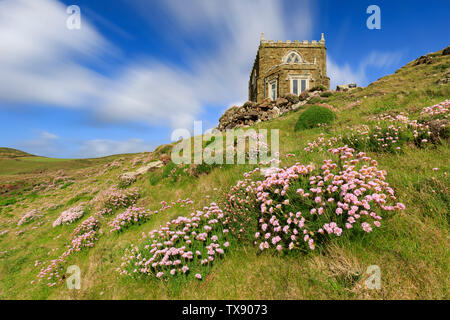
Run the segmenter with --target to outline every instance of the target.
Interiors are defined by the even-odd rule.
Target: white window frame
[[[275,79],[268,82],[268,97],[273,101],[275,101],[277,99],[277,95],[278,87],[277,80]],[[276,85],[275,86],[274,98],[272,95],[272,85]]]
[[[299,95],[303,92],[309,90],[309,83],[311,78],[310,75],[289,75],[290,88],[290,92],[291,94],[295,94],[293,91],[293,82],[294,80],[298,80],[298,91],[297,95]],[[306,84],[305,89],[304,91],[301,91],[301,80],[306,80]]]

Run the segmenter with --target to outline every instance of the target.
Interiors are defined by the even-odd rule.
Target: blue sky
[[[355,82],[364,86],[389,73],[421,55],[449,46],[450,20],[448,16],[450,2],[445,0],[415,1],[339,1],[201,0],[114,0],[0,0],[0,146],[17,148],[35,154],[53,157],[90,157],[129,152],[150,151],[161,144],[170,142],[171,132],[178,127],[192,129],[194,120],[202,120],[204,129],[215,127],[220,116],[231,105],[244,102],[247,98],[247,81],[262,31],[268,40],[319,40],[321,32],[325,33],[329,75],[333,87],[340,83]],[[374,4],[381,8],[381,30],[370,30],[366,27],[367,7]],[[81,30],[67,30],[67,5],[78,5],[81,10]]]

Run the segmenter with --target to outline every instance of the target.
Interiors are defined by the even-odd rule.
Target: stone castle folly
[[[250,76],[249,85],[249,100],[259,103],[265,99],[269,98],[273,101],[282,96],[289,94],[299,95],[304,91],[321,85],[329,89],[330,80],[327,76],[326,69],[326,51],[324,33],[321,34],[321,40],[305,41],[269,41],[264,39],[264,33],[262,33],[260,43]]]

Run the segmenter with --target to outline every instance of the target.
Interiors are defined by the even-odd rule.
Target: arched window
[[[291,51],[283,58],[283,62],[289,64],[295,64],[304,62],[304,61],[300,54],[294,51]]]

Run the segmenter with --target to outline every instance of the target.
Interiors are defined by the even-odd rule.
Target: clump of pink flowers
[[[25,215],[20,218],[17,225],[20,226],[27,223],[32,221],[34,219],[41,216],[38,214],[40,213],[39,210],[35,209],[33,209],[25,214]]]
[[[152,213],[150,210],[143,208],[139,207],[131,206],[122,213],[117,214],[113,221],[110,222],[109,225],[111,228],[110,232],[120,231],[132,225],[141,223],[149,218]]]
[[[85,207],[84,203],[79,205],[71,208],[61,213],[61,214],[53,223],[53,228],[62,224],[70,224],[79,219],[84,215],[85,211]]]
[[[80,224],[72,233],[70,242],[67,246],[67,250],[61,254],[58,258],[51,260],[49,264],[45,267],[42,267],[40,273],[38,274],[39,282],[43,280],[47,280],[47,285],[51,287],[57,284],[57,282],[62,280],[63,265],[69,255],[75,252],[79,252],[84,248],[89,248],[93,247],[98,238],[102,233],[99,220],[95,217],[91,216]]]
[[[396,115],[382,114],[369,118],[377,124],[372,123],[370,125],[361,125],[354,127],[349,127],[347,133],[326,139],[323,134],[317,139],[308,143],[304,149],[306,152],[323,151],[330,147],[334,147],[338,145],[347,145],[360,151],[389,152],[396,152],[400,151],[405,143],[411,142],[420,147],[431,142],[431,131],[428,124],[420,123],[416,120],[410,120],[406,114],[402,113]]]
[[[262,250],[273,248],[278,251],[308,248],[313,251],[317,245],[332,237],[339,237],[345,234],[359,232],[368,233],[381,226],[382,219],[391,212],[404,209],[405,205],[396,202],[394,191],[386,181],[386,171],[377,168],[377,162],[362,152],[356,153],[354,149],[345,146],[338,148],[330,149],[334,159],[326,159],[318,170],[311,165],[302,165],[298,163],[290,167],[284,168],[260,181],[245,180],[240,182],[230,195],[226,211],[231,215],[232,231],[240,236],[252,232],[254,243]]]
[[[135,205],[137,200],[140,195],[138,189],[134,188],[126,189],[125,190],[116,188],[117,187],[112,187],[107,190],[99,195],[97,200],[103,201],[103,209],[98,213],[101,215],[105,214],[109,214],[120,208],[126,208]]]
[[[167,223],[163,226],[144,235],[144,239],[139,246],[132,245],[125,253],[122,264],[117,270],[123,275],[135,276],[142,275],[150,275],[162,279],[194,274],[197,279],[202,279],[201,272],[206,272],[216,260],[224,256],[230,245],[227,239],[228,231],[226,227],[228,220],[216,203],[211,203],[210,206],[194,212],[188,217],[179,217]]]
[[[444,118],[448,118],[449,114],[450,100],[446,100],[442,102],[432,106],[426,107],[421,111],[421,115],[424,116],[431,116],[444,115]]]

